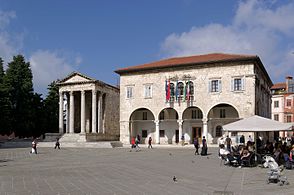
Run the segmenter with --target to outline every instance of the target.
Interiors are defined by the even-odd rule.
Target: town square
[[[97,1],[19,0],[0,0],[0,195],[69,195],[174,194],[244,195],[251,194],[294,194],[294,188],[294,17],[294,2],[290,0],[278,1],[247,0],[205,1],[184,0],[180,1],[130,1],[103,0]]]

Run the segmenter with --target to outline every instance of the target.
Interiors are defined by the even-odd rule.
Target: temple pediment
[[[72,73],[61,81],[60,83],[75,83],[84,82],[95,81],[95,79],[93,79],[81,74],[82,73],[74,72]]]

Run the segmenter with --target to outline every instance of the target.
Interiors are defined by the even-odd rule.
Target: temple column
[[[69,108],[70,104],[69,95],[70,94],[66,93],[66,99],[67,103],[66,108],[66,133],[69,133],[69,126],[70,122],[69,124],[70,117],[70,113],[69,112],[70,106]]]
[[[98,133],[102,133],[102,97],[103,95],[100,91],[98,102]]]
[[[155,131],[155,142],[156,144],[160,144],[160,137],[159,128],[160,130],[159,125],[159,120],[155,120],[154,122],[155,124],[155,128],[156,126]]]
[[[63,92],[59,92],[59,133],[63,134],[64,121],[63,120]]]
[[[83,89],[81,92],[81,134],[85,134],[85,92]]]
[[[97,111],[96,106],[97,108],[97,92],[96,90],[92,90],[92,133],[96,133],[97,131]]]
[[[69,133],[74,133],[74,95],[73,93],[75,92],[71,91],[70,92],[70,112],[69,110],[70,114],[69,113],[70,117],[70,122]]]

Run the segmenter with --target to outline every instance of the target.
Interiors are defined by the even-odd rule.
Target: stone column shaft
[[[85,91],[81,91],[81,134],[85,134]]]
[[[63,131],[64,124],[63,117],[63,93],[61,92],[59,92],[59,133],[61,133],[62,135]]]
[[[155,128],[156,126],[155,131],[155,142],[156,144],[160,144],[160,135],[159,130],[160,132],[159,124],[159,120],[155,120],[154,123],[155,121]]]
[[[70,117],[70,124],[69,133],[74,133],[74,96],[73,91],[70,91],[70,115],[69,113]]]
[[[98,133],[102,133],[102,95],[104,94],[100,93],[99,95],[98,104]]]
[[[208,122],[207,118],[203,118],[202,122],[203,120],[203,136],[205,136],[207,144],[208,142],[208,129],[207,120]]]
[[[183,120],[178,120],[179,130],[179,141],[182,141],[183,130],[182,127],[183,124]]]
[[[69,123],[70,117],[70,112],[69,114],[70,107],[70,103],[69,96],[70,95],[66,94],[67,105],[66,106],[66,133],[69,133],[69,129],[70,121]]]
[[[97,109],[96,111],[97,103],[97,92],[96,90],[92,90],[92,133],[96,133],[97,131]]]

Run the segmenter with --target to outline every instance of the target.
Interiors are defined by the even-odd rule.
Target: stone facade
[[[130,144],[130,138],[140,134],[143,143],[147,143],[150,136],[155,144],[174,144],[182,141],[186,143],[192,143],[195,137],[201,138],[205,135],[209,143],[217,143],[217,139],[223,134],[222,130],[222,126],[226,124],[255,114],[270,118],[271,107],[270,96],[270,88],[272,83],[258,56],[247,57],[239,58],[236,60],[216,60],[212,63],[208,60],[202,62],[182,64],[165,65],[160,67],[143,65],[120,69],[116,71],[120,76],[120,141],[126,144]],[[178,93],[176,89],[180,90],[180,82],[184,88],[189,88],[190,92],[189,97]],[[172,93],[169,99],[166,98],[168,91]],[[175,88],[171,91],[171,84]],[[234,139],[238,135],[231,135]],[[215,54],[208,54],[207,57]],[[164,60],[157,63],[164,63]]]
[[[119,140],[119,89],[98,80],[93,79],[79,73],[74,72],[58,83],[59,87],[59,130],[60,134],[64,134],[63,141],[86,141]]]

